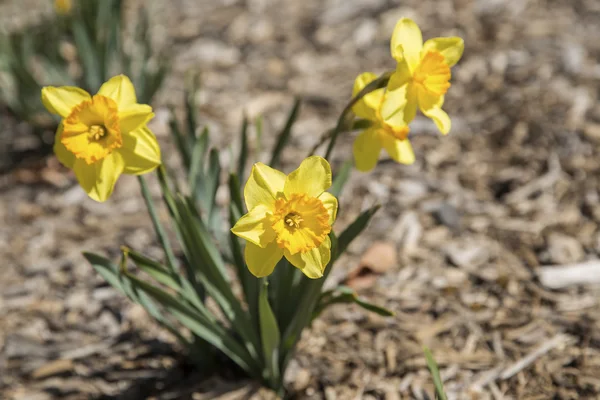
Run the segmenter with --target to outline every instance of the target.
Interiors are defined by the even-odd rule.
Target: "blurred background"
[[[451,398],[583,399],[600,396],[600,320],[598,286],[592,284],[600,275],[600,194],[600,102],[600,3],[596,0],[177,0],[71,0],[80,6],[61,12],[46,0],[0,0],[0,398],[25,400],[74,399],[267,399],[270,395],[227,371],[200,377],[183,359],[170,335],[156,327],[141,309],[116,293],[85,263],[80,251],[94,251],[116,258],[123,243],[156,258],[161,256],[134,177],[122,176],[110,201],[100,204],[89,199],[73,177],[50,153],[57,121],[43,109],[39,97],[40,85],[79,85],[94,93],[105,78],[122,72],[132,76],[141,101],[152,103],[157,115],[150,126],[160,140],[165,162],[177,173],[181,165],[168,129],[171,113],[184,120],[186,97],[193,96],[198,123],[209,126],[213,142],[237,155],[237,135],[244,115],[254,122],[260,115],[264,132],[259,139],[253,124],[249,133],[255,162],[264,160],[297,95],[304,101],[283,160],[286,172],[294,168],[334,122],[350,96],[354,78],[363,71],[381,73],[396,66],[389,54],[389,39],[396,21],[404,15],[417,21],[425,37],[460,36],[466,41],[463,59],[455,66],[445,106],[454,123],[450,135],[441,138],[432,122],[418,116],[410,128],[417,161],[409,167],[384,159],[371,174],[353,173],[341,199],[338,230],[375,202],[383,205],[365,234],[353,243],[348,256],[338,261],[329,279],[357,288],[362,295],[396,312],[394,318],[383,318],[344,304],[326,311],[304,335],[287,379],[296,399],[433,399],[433,387],[421,349],[425,344],[433,350]],[[354,133],[342,135],[332,158],[334,170],[350,157]],[[562,271],[575,271],[573,282],[555,275]],[[231,158],[224,150],[221,165],[228,166]],[[585,262],[587,270],[572,269]],[[194,78],[201,84],[191,91]]]

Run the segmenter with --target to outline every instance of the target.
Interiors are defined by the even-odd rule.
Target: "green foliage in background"
[[[86,0],[76,1],[70,13],[45,21],[41,24],[23,31],[0,35],[0,106],[3,105],[20,120],[25,121],[38,128],[55,129],[57,121],[49,118],[40,100],[40,90],[44,85],[77,86],[96,94],[101,84],[113,76],[122,73],[128,75],[134,83],[140,103],[148,104],[162,83],[167,69],[167,57],[155,53],[151,45],[147,13],[143,9],[134,28],[132,37],[126,37],[122,0]]]

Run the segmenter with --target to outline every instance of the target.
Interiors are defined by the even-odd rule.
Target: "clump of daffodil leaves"
[[[216,369],[215,349],[224,354],[252,377],[280,393],[284,393],[283,376],[302,331],[324,308],[337,303],[354,303],[370,311],[389,316],[393,312],[362,300],[352,289],[342,286],[323,292],[323,284],[335,261],[366,226],[378,206],[366,210],[339,233],[332,229],[338,214],[338,196],[348,175],[348,170],[334,176],[327,159],[349,111],[368,122],[368,127],[359,134],[354,144],[354,162],[358,170],[367,171],[375,167],[382,148],[396,161],[403,164],[414,163],[415,156],[409,140],[409,125],[418,110],[433,120],[443,135],[450,131],[450,119],[442,109],[445,94],[450,86],[450,69],[461,57],[464,45],[461,38],[436,38],[423,42],[420,30],[412,20],[404,18],[396,24],[391,41],[391,53],[397,64],[395,70],[381,76],[366,72],[359,75],[354,82],[353,95],[331,136],[326,158],[311,154],[288,174],[276,169],[275,164],[287,142],[298,112],[299,102],[295,105],[277,139],[270,164],[254,163],[245,185],[241,185],[248,156],[247,120],[243,123],[238,166],[232,166],[228,182],[230,203],[228,220],[217,209],[216,194],[222,174],[218,149],[209,149],[209,133],[196,125],[194,95],[188,96],[186,133],[175,120],[170,126],[182,159],[190,188],[183,194],[162,165],[159,143],[146,125],[153,115],[150,105],[138,104],[132,82],[125,76],[119,75],[104,83],[96,95],[91,95],[77,87],[45,87],[42,91],[43,104],[51,112],[61,117],[53,148],[61,163],[74,171],[80,185],[93,200],[107,201],[121,173],[140,175],[156,170],[163,200],[180,245],[181,255],[177,258],[143,177],[138,177],[142,193],[165,257],[164,261],[154,260],[130,248],[124,248],[119,265],[98,255],[86,253],[86,258],[109,283],[140,305],[185,346],[201,368]],[[146,275],[139,276],[128,269],[130,260]],[[229,264],[234,272],[241,291],[235,291]],[[218,307],[217,311],[205,305],[210,297]],[[260,138],[262,126],[256,124]]]

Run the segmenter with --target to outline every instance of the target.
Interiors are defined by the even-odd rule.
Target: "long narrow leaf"
[[[190,135],[184,135],[177,121],[174,109],[170,107],[169,124],[170,130],[173,137],[186,171],[189,171],[191,164],[191,158],[190,143],[194,144],[191,138],[190,140]]]
[[[213,322],[205,319],[202,315],[164,291],[143,281],[132,276],[128,276],[132,283],[156,300],[185,326],[200,337],[209,342],[224,353],[246,371],[250,376],[256,376],[256,372],[254,369],[256,366],[254,359],[249,355],[245,348],[230,335],[224,328]]]
[[[144,177],[140,175],[138,179],[146,205],[154,227],[155,232],[164,251],[170,271],[174,273],[177,266],[176,259],[166,232],[160,220],[148,187]]]
[[[123,253],[133,260],[138,267],[157,281],[177,291],[181,291],[181,286],[179,282],[179,276],[175,276],[169,271],[168,267],[164,266],[157,262],[148,258],[145,256],[126,247],[122,247]]]
[[[334,196],[339,197],[346,183],[350,176],[352,170],[353,162],[349,160],[345,161],[340,170],[336,175],[334,179],[331,187],[329,190]]]
[[[298,116],[300,108],[301,102],[297,97],[284,127],[278,136],[277,142],[272,153],[272,157],[269,164],[271,167],[275,168],[279,162],[280,156],[285,146],[289,140],[291,134],[291,130]]]
[[[241,194],[239,177],[235,174],[230,174],[229,181],[229,187],[231,203],[232,207],[234,207],[236,213],[235,218],[236,221],[240,218],[243,212],[243,202]]]
[[[301,271],[290,264],[284,256],[278,263],[273,273],[269,276],[271,301],[274,306],[274,312],[281,327],[286,327],[296,312],[296,304],[293,291],[293,284],[297,273],[301,273]]]
[[[215,201],[216,195],[219,185],[221,169],[219,159],[219,153],[217,149],[211,149],[209,157],[209,164],[204,183],[207,189],[204,200],[204,208],[207,213],[207,220],[212,228],[216,212]]]
[[[225,268],[223,260],[212,240],[203,222],[193,209],[193,204],[179,197],[175,202],[177,208],[176,225],[180,233],[185,254],[209,295],[214,298],[227,318],[231,321],[232,325],[244,340],[246,345],[253,356],[258,356],[259,342],[248,315],[242,308],[240,303],[233,293]]]
[[[102,82],[100,74],[99,65],[98,61],[94,54],[95,46],[88,34],[84,26],[82,21],[77,18],[72,18],[72,27],[74,38],[78,52],[84,71],[84,76],[86,80],[86,84],[89,91],[93,93],[98,90]]]
[[[240,154],[238,159],[238,163],[237,176],[243,180],[245,173],[245,169],[247,161],[248,155],[248,139],[247,135],[248,125],[249,125],[248,120],[246,116],[243,117],[242,127],[240,135]]]
[[[186,108],[186,118],[188,134],[195,137],[197,128],[198,126],[196,118],[196,110],[197,106],[196,101],[196,95],[198,91],[199,87],[199,78],[196,74],[191,80],[190,90],[186,92],[186,100],[185,104]]]
[[[182,335],[168,320],[163,317],[158,308],[145,294],[139,294],[132,290],[131,286],[126,284],[128,282],[123,280],[121,275],[116,266],[108,260],[98,255],[91,253],[84,253],[83,255],[97,272],[113,287],[140,305],[164,327],[168,330],[186,347],[190,346],[189,340]]]
[[[360,214],[358,218],[339,235],[338,242],[338,255],[343,253],[349,245],[366,227],[368,223],[375,213],[380,207],[380,205],[376,205],[367,210]]]
[[[276,319],[268,300],[267,290],[268,282],[265,280],[260,292],[259,299],[259,310],[261,339],[267,378],[275,389],[278,385],[280,373],[279,370],[279,355],[278,351],[280,342],[280,333]]]
[[[443,384],[437,364],[429,348],[425,347],[423,348],[427,364],[432,376],[436,390],[437,395],[440,400],[448,400],[444,389]]]
[[[204,163],[206,150],[208,145],[208,128],[205,127],[199,138],[196,141],[191,156],[191,164],[188,173],[188,182],[190,189],[190,193],[195,197],[199,188],[205,183],[201,181],[203,175]]]
[[[383,307],[375,305],[359,297],[354,289],[344,286],[339,286],[334,290],[327,293],[323,293],[319,300],[312,317],[313,321],[324,309],[334,304],[345,303],[354,303],[367,310],[383,316],[394,316],[395,313]]]
[[[310,279],[303,276],[300,284],[298,288],[294,293],[298,296],[297,305],[297,311],[294,315],[292,321],[287,325],[282,337],[281,356],[281,370],[284,371],[292,356],[294,349],[302,331],[310,322],[322,288],[326,280],[339,253],[338,248],[338,239],[332,231],[329,235],[331,242],[331,259],[324,272],[324,276],[319,279]]]
[[[255,119],[256,141],[256,150],[257,154],[260,154],[262,147],[263,125],[263,123],[262,116],[258,115]]]

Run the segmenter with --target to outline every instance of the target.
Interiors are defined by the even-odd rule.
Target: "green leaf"
[[[372,304],[360,298],[354,289],[344,286],[340,286],[335,289],[327,292],[323,292],[316,307],[312,317],[313,321],[323,311],[328,307],[334,304],[345,303],[354,303],[367,310],[386,317],[394,316],[395,313],[383,307]]]
[[[350,176],[352,170],[353,162],[350,160],[348,160],[343,163],[341,170],[337,174],[334,179],[331,187],[328,191],[336,197],[339,197],[342,191],[342,190]]]
[[[153,224],[154,229],[165,254],[170,271],[175,271],[177,263],[174,253],[166,232],[161,222],[148,187],[144,177],[140,175],[138,179],[147,208]]]
[[[273,305],[273,310],[281,327],[287,326],[296,312],[296,305],[294,300],[297,296],[294,291],[294,283],[298,274],[302,275],[301,271],[290,264],[284,256],[277,264],[272,274],[268,277],[270,293],[270,300]]]
[[[108,260],[103,257],[93,253],[84,252],[83,255],[92,266],[109,284],[125,294],[125,291],[119,279],[119,272],[116,266]]]
[[[204,208],[206,210],[207,214],[206,220],[212,231],[216,232],[220,231],[220,221],[218,218],[219,214],[216,205],[216,195],[220,181],[221,168],[219,158],[219,151],[213,148],[210,152],[208,170],[204,180],[204,184],[207,190],[205,193]]]
[[[263,121],[262,116],[258,115],[255,119],[255,128],[256,132],[257,144],[256,150],[257,154],[261,153],[262,144],[263,126]]]
[[[338,240],[338,244],[337,255],[342,254],[346,250],[349,245],[366,227],[368,223],[375,213],[380,207],[380,205],[376,205],[367,210],[360,214],[358,218],[340,234]]]
[[[169,125],[171,133],[173,137],[186,171],[190,170],[191,163],[191,159],[190,144],[194,143],[190,139],[189,135],[184,135],[180,128],[176,118],[175,112],[173,106],[170,109]]]
[[[253,356],[257,355],[259,340],[247,313],[242,307],[239,301],[234,294],[225,267],[223,259],[204,223],[194,208],[193,202],[179,196],[174,202],[176,209],[174,215],[176,221],[175,225],[179,234],[187,260],[196,277],[200,280],[209,295],[217,302],[226,318],[230,321],[233,327],[245,341],[246,346]]]
[[[192,89],[186,92],[186,100],[185,104],[186,108],[186,117],[188,133],[189,134],[195,137],[197,126],[198,128],[196,117],[197,106],[196,101],[196,95],[198,91],[199,87],[199,77],[197,74],[192,77],[187,81],[191,80],[189,86]]]
[[[188,172],[188,183],[190,188],[190,192],[193,196],[197,196],[199,189],[202,185],[205,157],[208,145],[208,127],[204,127],[203,131],[198,139],[196,139],[191,156],[191,165],[187,172]]]
[[[302,274],[300,282],[289,297],[289,301],[295,301],[295,312],[291,321],[282,328],[283,333],[281,350],[282,368],[283,371],[293,355],[293,350],[300,337],[302,330],[309,324],[323,286],[339,253],[337,249],[338,247],[338,239],[333,231],[329,235],[331,242],[331,260],[325,269],[323,278],[317,279],[310,279]]]
[[[423,348],[427,364],[432,376],[436,390],[437,395],[440,400],[448,400],[444,389],[443,384],[437,364],[429,348],[425,347]]]
[[[300,108],[301,102],[299,98],[296,98],[293,106],[286,123],[283,129],[278,136],[277,142],[272,153],[272,157],[269,164],[273,168],[275,168],[279,162],[280,156],[285,146],[289,140],[291,134],[291,130],[298,116]]]
[[[139,304],[164,327],[170,331],[183,345],[187,347],[191,345],[188,339],[183,336],[162,314],[154,302],[143,293],[137,293],[131,286],[128,280],[123,279],[117,267],[107,259],[92,253],[83,253],[84,256],[96,271],[112,286],[135,302]]]
[[[99,61],[95,52],[96,48],[88,34],[82,21],[77,18],[72,18],[72,27],[75,43],[84,71],[84,76],[88,91],[92,93],[96,93],[102,82],[101,72],[99,68]]]
[[[161,289],[147,283],[131,275],[127,275],[127,278],[137,287],[142,290],[159,303],[185,326],[197,335],[212,344],[224,353],[246,371],[250,375],[256,377],[257,375],[255,369],[257,365],[254,360],[243,346],[236,340],[219,324],[213,321],[208,320],[200,313]]]
[[[268,289],[267,291],[268,282],[265,280],[260,292],[259,299],[259,312],[261,337],[263,353],[267,376],[274,388],[279,387],[279,355],[278,351],[281,338],[277,322],[268,300]]]
[[[155,261],[150,259],[145,256],[126,247],[122,247],[123,253],[133,260],[138,267],[157,281],[177,291],[181,291],[181,286],[179,282],[180,277],[170,272],[168,268]]]
[[[235,210],[235,221],[240,218],[243,212],[243,202],[240,188],[239,177],[235,174],[230,174],[229,182],[229,186],[231,203]]]
[[[248,139],[247,135],[248,125],[249,125],[248,120],[246,116],[243,117],[242,127],[240,135],[240,142],[241,140],[240,149],[240,153],[238,161],[238,165],[237,176],[243,179],[245,175],[245,169],[247,161],[248,155]]]

